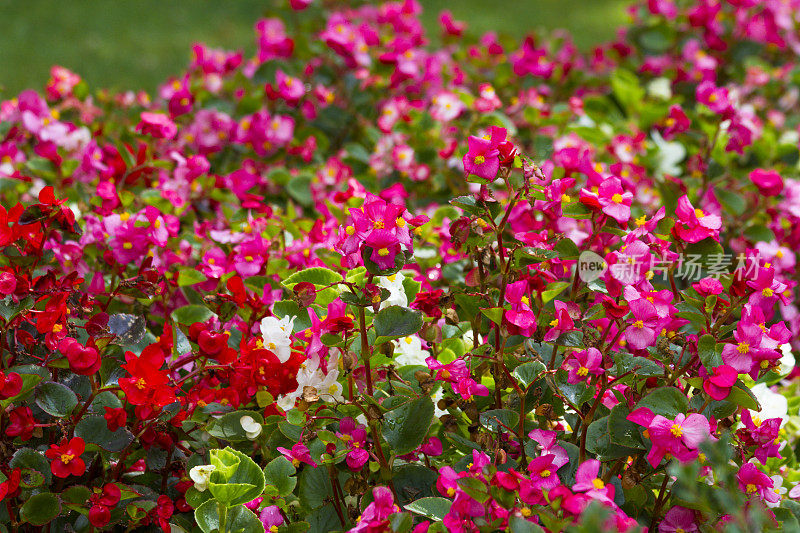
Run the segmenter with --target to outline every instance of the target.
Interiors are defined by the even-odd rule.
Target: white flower
[[[191,468],[189,475],[192,480],[196,489],[201,492],[205,491],[208,485],[212,472],[216,469],[216,465],[199,465]]]
[[[280,320],[273,316],[262,319],[260,326],[262,336],[265,348],[273,352],[283,364],[291,357],[291,336],[293,332],[293,323],[296,317],[289,317],[287,316]]]
[[[783,344],[778,347],[782,351],[782,356],[779,362],[780,364],[778,370],[778,372],[782,377],[788,375],[792,371],[795,366],[796,362],[792,352],[791,345],[789,344]]]
[[[772,490],[777,494],[783,498],[783,495],[787,492],[787,488],[782,486],[784,479],[781,475],[775,475],[771,477],[773,483]],[[779,506],[782,500],[778,500],[777,502],[771,503],[767,501],[764,502],[768,507],[773,508]]]
[[[430,355],[427,350],[422,349],[420,337],[412,335],[393,341],[395,346],[394,359],[397,366],[416,365],[426,366],[425,359]]]
[[[382,288],[387,289],[390,293],[389,297],[384,301],[381,304],[380,308],[383,309],[392,305],[407,306],[408,300],[403,284],[404,276],[399,272],[390,276],[381,276],[377,284]]]
[[[249,415],[245,415],[240,418],[240,423],[245,432],[248,439],[253,440],[261,434],[263,428],[262,425],[257,422]]]
[[[680,143],[675,141],[669,142],[665,141],[658,131],[653,131],[652,136],[654,142],[658,150],[656,154],[656,158],[658,162],[656,171],[657,175],[661,176],[665,174],[676,175],[680,175],[682,171],[678,164],[686,157],[686,148]]]
[[[652,80],[647,86],[647,91],[649,95],[663,100],[668,100],[672,97],[671,82],[668,78],[662,77]]]
[[[339,350],[332,350],[327,367],[327,375],[319,367],[320,363],[319,359],[308,360],[300,369],[297,375],[298,388],[293,392],[280,396],[277,402],[282,409],[288,410],[294,407],[296,400],[301,397],[306,386],[316,390],[319,397],[325,401],[344,401],[342,394],[342,386],[338,383],[339,371],[338,365],[339,361]]]
[[[751,411],[752,416],[757,416],[762,420],[777,418],[781,418],[781,426],[783,426],[788,419],[788,401],[786,397],[780,394],[771,391],[763,382],[752,387],[751,391],[758,401],[762,408],[759,412]]]

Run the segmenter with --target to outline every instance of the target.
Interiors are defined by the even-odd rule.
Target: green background
[[[0,0],[0,95],[7,98],[25,88],[42,88],[48,77],[51,64],[59,64],[78,72],[93,88],[144,89],[151,91],[167,77],[180,72],[190,61],[192,42],[200,41],[214,47],[244,50],[249,53],[255,50],[253,25],[257,19],[268,14],[273,1],[260,0]],[[438,35],[437,20],[440,9],[450,9],[457,19],[467,21],[472,32],[497,31],[521,37],[531,30],[546,28],[566,28],[572,31],[579,46],[586,48],[613,37],[617,27],[625,22],[625,8],[630,0],[420,0],[425,10],[422,22]]]

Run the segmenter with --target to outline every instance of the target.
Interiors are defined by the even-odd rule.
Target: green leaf
[[[426,497],[414,501],[404,506],[407,510],[433,520],[438,521],[442,521],[444,517],[449,511],[452,504],[451,500],[441,497]]]
[[[302,205],[307,206],[311,206],[313,203],[313,199],[310,186],[312,181],[312,176],[308,174],[302,174],[292,178],[286,186],[286,190],[292,198]]]
[[[69,388],[63,384],[52,382],[44,382],[39,384],[36,391],[36,404],[45,412],[55,417],[65,417],[72,413],[78,402],[76,394]]]
[[[480,309],[481,313],[494,323],[499,325],[502,324],[502,319],[504,312],[504,308],[500,307],[494,307],[492,308],[484,308]]]
[[[226,531],[240,533],[261,533],[265,530],[261,521],[255,513],[248,509],[243,504],[229,509],[226,524]]]
[[[253,411],[243,410],[239,410],[233,412],[227,413],[212,422],[207,430],[212,436],[233,442],[244,441],[249,440],[241,424],[241,418],[244,416],[251,416],[257,424],[263,424],[263,417],[261,413]]]
[[[75,436],[82,438],[88,443],[96,444],[103,449],[110,452],[120,452],[130,444],[134,438],[133,434],[126,428],[122,427],[113,432],[109,431],[105,418],[101,416],[93,415],[83,417],[75,427]]]
[[[678,414],[685,413],[688,408],[688,398],[680,391],[674,387],[661,387],[650,393],[637,404],[635,408],[648,407],[654,414],[661,415],[667,418],[674,419]]]
[[[645,447],[641,439],[638,425],[626,419],[630,412],[624,404],[620,403],[613,407],[608,418],[608,424],[610,440],[612,443],[631,448],[637,448],[644,449]]]
[[[194,513],[195,521],[204,533],[211,533],[214,531],[218,531],[220,527],[219,512],[219,508],[220,504],[215,500],[208,500],[197,508]]]
[[[320,267],[312,267],[314,268],[305,269],[295,273],[285,279],[282,283],[286,288],[290,290],[299,283],[306,282],[319,286],[326,286],[336,282],[343,281],[342,275],[329,269]]]
[[[206,281],[207,281],[207,277],[201,272],[195,269],[189,268],[181,268],[178,274],[177,281],[178,286],[182,287],[192,285]]]
[[[31,297],[27,297],[15,303],[11,297],[12,296],[8,296],[0,301],[0,314],[6,324],[10,323],[15,318],[31,309],[34,305],[34,301]]]
[[[519,422],[519,414],[515,411],[507,409],[492,409],[480,413],[479,419],[481,423],[492,431],[506,431],[503,427],[503,425],[515,430]]]
[[[50,484],[52,478],[50,462],[43,454],[31,448],[19,448],[12,457],[9,463],[9,468],[29,468],[39,472],[43,475],[46,486]]]
[[[713,336],[707,334],[700,337],[697,346],[699,359],[707,370],[709,371],[723,364],[721,354],[721,350],[717,351],[716,346],[716,342]]]
[[[204,322],[216,315],[206,307],[202,305],[189,305],[179,308],[172,312],[171,316],[174,321],[180,324],[189,325],[198,322]]]
[[[565,260],[577,259],[579,257],[580,251],[575,243],[571,239],[567,238],[559,239],[554,248],[558,253],[558,258]]]
[[[469,477],[457,479],[457,483],[461,489],[471,497],[480,503],[482,503],[488,500],[490,496],[487,489],[486,485],[478,479]]]
[[[421,312],[397,305],[393,305],[381,310],[374,318],[373,323],[377,337],[375,343],[376,345],[381,344],[389,340],[407,336],[419,332],[425,322]]]
[[[541,378],[546,370],[544,364],[539,361],[534,361],[530,362],[524,363],[515,368],[512,374],[522,386],[523,389],[527,389],[536,381]]]
[[[22,519],[35,526],[41,526],[48,523],[58,516],[61,511],[61,503],[56,495],[48,492],[44,492],[29,497],[22,506],[20,511]]]
[[[562,203],[562,216],[575,219],[586,219],[591,218],[592,212],[588,207],[581,203],[576,201],[577,202]]]
[[[732,388],[727,400],[747,409],[754,411],[760,411],[762,408],[757,399],[748,386],[743,383],[741,379],[738,379]]]
[[[570,286],[570,282],[554,282],[549,284],[548,284],[546,289],[542,293],[542,302],[546,303],[552,300],[557,296],[565,289]]]
[[[428,396],[404,403],[404,404],[384,414],[383,436],[396,455],[403,455],[411,452],[421,445],[428,431],[434,415],[434,405]]]
[[[280,496],[288,496],[295,488],[297,480],[294,476],[296,470],[290,461],[283,456],[279,456],[268,464],[264,469],[265,480],[267,486],[271,486],[276,488]]]
[[[261,495],[265,486],[264,472],[252,459],[243,453],[228,447],[222,450],[211,450],[210,459],[212,465],[216,466],[216,470],[211,475],[209,489],[215,498],[229,507],[235,506],[248,502]]]
[[[543,533],[544,531],[540,526],[520,516],[511,515],[509,522],[509,531],[512,533]]]

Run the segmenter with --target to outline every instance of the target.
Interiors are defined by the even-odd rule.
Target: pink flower
[[[140,116],[141,120],[135,130],[145,135],[150,135],[156,138],[172,139],[177,133],[177,125],[166,115],[162,113],[142,112]]]
[[[544,340],[546,343],[554,340],[564,333],[575,329],[573,320],[569,311],[571,306],[575,310],[575,304],[571,305],[557,300],[554,302],[555,310],[555,318],[549,324],[550,328],[545,335]],[[576,314],[578,314],[580,310],[576,310]]]
[[[530,337],[536,329],[536,316],[530,307],[530,301],[527,295],[528,289],[527,281],[522,280],[509,284],[506,289],[505,300],[511,304],[511,309],[505,312],[505,319],[519,329],[519,334]]]
[[[731,389],[738,379],[738,371],[728,365],[721,365],[714,368],[712,375],[707,378],[703,383],[703,390],[713,399],[718,401],[726,399],[730,393]]]
[[[599,476],[599,470],[601,465],[600,461],[594,459],[590,459],[578,466],[575,478],[576,482],[572,487],[573,492],[584,492],[588,496],[606,503],[613,505],[614,488],[613,485],[606,485]]]
[[[730,118],[734,113],[734,109],[729,97],[727,89],[718,87],[711,81],[704,81],[699,84],[696,90],[696,100],[700,103],[705,105],[715,113],[721,115],[722,119]]]
[[[751,181],[759,190],[762,195],[767,197],[776,196],[782,192],[784,185],[783,179],[777,171],[773,170],[757,169],[750,172],[749,177]]]
[[[283,454],[286,459],[290,460],[295,467],[298,467],[302,462],[313,467],[319,466],[311,458],[309,449],[305,445],[298,443],[293,446],[291,450],[282,447],[278,447],[277,450]]]
[[[493,181],[497,176],[500,166],[500,152],[498,148],[501,143],[505,141],[507,133],[504,128],[492,126],[490,129],[490,133],[482,137],[469,136],[468,141],[468,152],[464,156],[462,160],[465,172],[468,174],[477,176],[488,181]]]
[[[771,478],[762,472],[752,463],[748,462],[742,466],[737,475],[737,479],[740,490],[750,496],[755,496],[766,502],[773,503],[780,501],[781,496],[772,490],[773,482]]]
[[[296,78],[286,75],[282,70],[278,69],[276,72],[276,83],[278,87],[278,92],[280,96],[290,103],[297,102],[305,93],[305,86],[303,82]]]
[[[348,532],[353,533],[379,531],[383,531],[387,530],[389,525],[387,519],[392,514],[400,512],[400,508],[395,504],[393,495],[390,489],[381,486],[373,488],[373,500],[362,513],[357,525]]]
[[[694,510],[689,509],[676,505],[667,512],[659,526],[658,533],[693,533],[699,531],[696,522]]]
[[[557,433],[554,431],[550,431],[539,429],[534,429],[527,436],[535,441],[541,449],[541,455],[554,455],[553,464],[557,469],[569,462],[569,458],[565,449],[557,444]]]
[[[670,108],[668,117],[664,120],[664,129],[662,133],[665,140],[671,140],[675,136],[688,130],[690,126],[690,121],[682,108],[678,105],[672,105]]]
[[[625,338],[627,343],[633,348],[639,350],[652,345],[655,341],[658,334],[659,317],[654,305],[644,298],[629,302],[629,306],[634,318],[633,323],[628,326],[625,331]]]
[[[678,223],[673,229],[677,237],[689,243],[694,243],[709,237],[719,240],[719,231],[722,225],[720,215],[708,214],[701,210],[694,208],[686,195],[683,195],[678,201],[676,210],[677,220]]]
[[[598,186],[596,192],[585,188],[580,191],[580,201],[585,204],[591,207],[600,208],[603,213],[613,218],[620,224],[626,223],[630,218],[630,208],[633,198],[633,194],[629,191],[625,191],[619,178],[613,177],[608,177]]]
[[[601,375],[604,371],[602,364],[602,353],[594,347],[591,347],[586,350],[572,352],[565,363],[565,365],[569,372],[568,381],[571,384],[587,381],[589,375]]]
[[[530,474],[531,487],[539,491],[552,489],[560,484],[560,480],[556,472],[558,467],[553,464],[555,456],[550,454],[534,458],[528,465],[528,470]]]
[[[655,469],[667,453],[683,462],[696,458],[698,454],[697,449],[700,443],[713,438],[711,434],[709,421],[701,414],[693,413],[687,416],[679,413],[674,420],[670,420],[663,416],[654,414],[650,409],[643,407],[630,413],[626,419],[647,428],[644,435],[650,439],[652,446],[647,456],[648,461]]]

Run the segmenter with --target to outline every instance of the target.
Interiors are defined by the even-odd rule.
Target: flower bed
[[[796,350],[800,321],[796,297],[800,218],[797,1],[651,1],[631,8],[632,22],[615,42],[581,55],[566,35],[540,36],[517,43],[490,33],[477,38],[443,12],[440,36],[425,36],[415,1],[334,9],[294,0],[256,26],[256,56],[195,46],[188,71],[160,87],[159,94],[92,92],[77,74],[55,66],[44,96],[28,90],[0,105],[0,530],[301,531],[621,531],[796,530],[800,527]]]

